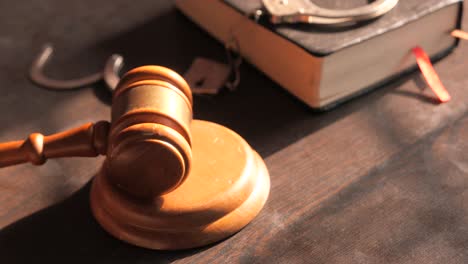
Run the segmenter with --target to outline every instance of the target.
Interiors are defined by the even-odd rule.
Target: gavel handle
[[[22,141],[13,141],[0,144],[0,167],[4,167],[26,162],[30,162],[36,165],[42,165],[48,158],[67,157],[93,157],[100,154],[104,155],[106,153],[108,136],[110,124],[106,121],[100,121],[94,124],[89,123],[73,129],[48,136],[37,133],[30,134],[26,140]]]

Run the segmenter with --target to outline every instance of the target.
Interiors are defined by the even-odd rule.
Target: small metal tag
[[[227,83],[231,73],[231,66],[217,62],[206,58],[200,57],[196,57],[187,71],[184,76],[185,80],[187,81],[191,88],[194,94],[218,94],[219,92],[225,85]]]

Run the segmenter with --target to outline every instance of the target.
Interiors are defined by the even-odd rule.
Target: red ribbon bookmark
[[[428,56],[424,50],[421,47],[417,46],[412,49],[413,54],[416,58],[417,63],[427,83],[437,97],[441,102],[448,102],[451,98],[449,94],[444,86],[441,82]]]

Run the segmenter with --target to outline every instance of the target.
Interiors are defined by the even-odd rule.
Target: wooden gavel
[[[236,133],[220,125],[205,121],[192,120],[192,96],[190,88],[184,79],[172,70],[158,66],[143,66],[127,72],[119,83],[113,96],[111,123],[102,121],[48,136],[33,132],[26,140],[0,144],[0,168],[26,162],[41,165],[49,158],[78,156],[91,157],[101,154],[107,156],[104,165],[94,179],[91,191],[91,207],[95,217],[102,227],[117,238],[139,246],[155,249],[176,249],[191,248],[212,243],[233,234],[249,223],[259,212],[266,201],[269,191],[269,174],[261,157]]]

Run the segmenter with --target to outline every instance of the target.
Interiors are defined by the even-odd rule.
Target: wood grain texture
[[[47,136],[37,133],[30,134],[26,140],[15,141],[0,143],[0,167],[4,167],[24,163],[28,161],[35,165],[41,165],[45,163],[47,159],[61,157],[94,157],[100,154],[105,154],[107,149],[107,140],[110,124],[105,121],[100,121],[95,124],[89,123],[79,127]]]
[[[468,43],[462,43],[449,57],[435,64],[435,68],[453,98],[449,103],[438,105],[429,90],[420,91],[422,84],[417,74],[407,76],[397,83],[368,94],[327,113],[313,113],[252,67],[244,63],[241,70],[242,81],[238,91],[213,97],[194,97],[194,117],[223,124],[239,133],[265,158],[271,177],[271,194],[265,208],[253,222],[232,237],[215,245],[201,249],[176,252],[150,251],[129,246],[107,235],[93,219],[89,206],[89,180],[97,171],[103,160],[75,159],[51,160],[40,168],[24,165],[0,170],[0,261],[7,263],[47,262],[52,263],[271,263],[347,263],[351,262],[376,263],[468,263],[466,243],[468,239],[466,149]],[[224,48],[174,10],[170,1],[139,1],[138,5],[125,1],[102,2],[49,0],[41,3],[22,3],[0,2],[0,10],[9,10],[2,14],[0,46],[1,122],[0,141],[24,137],[31,131],[36,130],[48,134],[86,122],[108,117],[110,97],[100,85],[87,89],[61,93],[39,89],[28,82],[24,76],[30,62],[42,42],[53,40],[57,50],[56,58],[47,71],[56,76],[71,76],[101,68],[103,61],[113,52],[121,52],[126,56],[128,68],[146,64],[164,65],[181,72],[188,68],[193,58],[200,55],[223,60]],[[463,19],[463,28],[468,28],[468,20]]]

